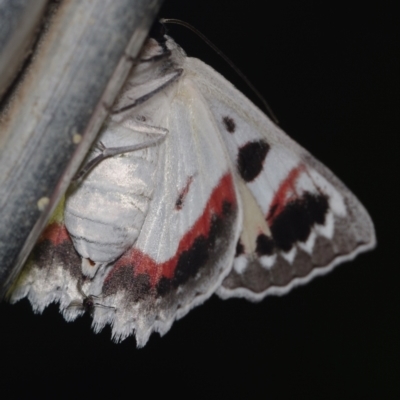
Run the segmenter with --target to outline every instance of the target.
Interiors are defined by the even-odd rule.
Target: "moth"
[[[210,67],[197,59],[188,57],[170,36],[148,39],[97,141],[86,159],[81,178],[72,184],[39,240],[13,290],[11,302],[27,297],[37,313],[54,301],[67,320],[73,320],[89,308],[92,314],[94,331],[99,331],[107,324],[111,325],[113,339],[118,342],[134,334],[139,347],[144,346],[154,331],[164,335],[174,322],[215,293],[222,298],[241,297],[257,302],[268,295],[283,294],[367,250],[375,246],[374,227],[369,215],[357,199],[329,170],[289,137],[229,82]]]

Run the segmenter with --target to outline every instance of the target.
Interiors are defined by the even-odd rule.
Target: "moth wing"
[[[177,94],[172,101],[164,126],[169,132],[164,142],[160,144],[157,182],[146,218],[134,246],[112,265],[102,281],[102,304],[116,308],[112,320],[103,319],[104,313],[94,313],[94,322],[99,329],[106,323],[112,322],[114,340],[121,340],[135,332],[138,346],[144,345],[153,330],[163,334],[167,332],[175,319],[181,318],[192,308],[201,303],[214,293],[231,270],[241,223],[241,214],[231,164],[223,142],[207,105],[190,80],[183,78],[178,84]]]
[[[207,65],[196,59],[187,58],[186,69],[207,102],[228,150],[229,156],[235,169],[243,210],[243,228],[238,243],[232,271],[217,292],[223,298],[238,296],[258,301],[268,294],[284,294],[295,286],[306,283],[315,276],[326,273],[339,263],[353,259],[357,254],[375,247],[375,236],[373,224],[367,212],[358,200],[332,172],[318,161],[274,124],[252,103],[229,82]]]
[[[20,275],[10,291],[10,300],[13,304],[26,296],[31,303],[33,310],[40,313],[52,302],[59,302],[64,315],[67,320],[72,320],[84,310],[76,305],[81,303],[81,294],[78,289],[78,281],[82,275],[81,270],[81,259],[74,247],[64,223],[64,198],[62,198],[45,229],[28,259]]]

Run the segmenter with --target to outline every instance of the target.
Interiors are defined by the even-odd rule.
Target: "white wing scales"
[[[374,247],[375,239],[372,221],[364,208],[350,191],[325,167],[278,128],[255,106],[220,75],[199,60],[187,58],[187,68],[210,107],[230,155],[231,161],[236,167],[238,180],[242,180],[253,197],[251,201],[248,193],[242,196],[244,215],[243,228],[232,272],[225,280],[217,293],[222,297],[243,296],[255,301],[269,294],[282,294],[299,284],[307,282],[315,276],[325,273],[341,262],[354,258],[356,254]],[[258,219],[254,220],[254,201],[258,206],[270,230],[261,228]],[[251,202],[250,212],[246,212],[246,204]]]
[[[170,134],[160,149],[157,185],[147,216],[137,241],[131,250],[116,263],[105,278],[103,293],[109,305],[124,303],[123,312],[117,307],[113,321],[113,335],[118,339],[123,339],[135,331],[139,345],[144,345],[153,329],[164,335],[175,319],[183,316],[192,308],[211,296],[220,285],[222,280],[230,272],[241,220],[229,161],[219,134],[212,122],[207,105],[195,93],[189,80],[184,79],[180,82],[178,91],[171,105],[171,111],[165,123]],[[182,190],[187,192],[183,197]]]
[[[228,155],[207,105],[188,79],[183,78],[174,89],[175,94],[168,105],[169,113],[158,123],[169,132],[164,141],[157,148],[157,164],[153,167],[154,149],[144,150],[135,155],[138,161],[141,156],[148,171],[157,171],[154,178],[147,174],[140,174],[136,177],[133,169],[131,179],[146,178],[155,180],[154,190],[150,190],[154,185],[137,184],[127,185],[132,190],[149,190],[147,197],[151,200],[143,223],[137,224],[140,231],[133,245],[113,262],[99,266],[94,275],[82,283],[82,289],[86,296],[98,296],[99,307],[93,308],[93,326],[97,332],[107,324],[112,324],[113,338],[118,341],[134,333],[136,337],[138,346],[143,346],[152,332],[166,333],[175,319],[181,318],[193,307],[203,302],[213,294],[230,271],[241,226],[241,210]],[[78,287],[82,274],[80,267],[81,262],[68,235],[62,240],[56,241],[54,235],[45,232],[13,294],[13,302],[26,295],[40,312],[52,301],[60,301],[63,312],[68,320],[72,320],[83,312],[83,308],[69,306],[81,297]],[[97,263],[96,254],[104,254],[97,249],[113,243],[116,239],[115,230],[108,228],[111,238],[107,240],[107,232],[103,233],[103,241],[97,245],[99,230],[96,225],[107,225],[110,216],[105,209],[97,219],[90,205],[102,191],[92,185],[105,185],[101,178],[109,175],[109,168],[121,168],[129,158],[104,160],[86,179],[81,190],[85,197],[91,190],[94,194],[89,202],[88,220],[83,223],[76,221],[76,229],[83,229],[96,218],[94,231],[72,237],[78,253],[82,252],[80,242],[86,242],[89,234],[92,239],[88,241],[95,248],[88,260]],[[152,111],[143,106],[138,112],[149,120]],[[63,235],[58,232],[67,232],[64,225],[53,226],[57,237]],[[74,195],[79,196],[78,191],[69,197],[70,209],[74,206]],[[106,203],[112,192],[104,194],[102,205]],[[101,135],[106,145],[110,130]],[[77,204],[84,208],[85,204],[83,200]]]
[[[188,58],[171,38],[165,37],[165,41],[148,40],[139,63],[114,107],[114,113],[99,140],[107,147],[133,145],[151,137],[154,131],[167,132],[163,141],[151,147],[105,159],[90,172],[77,190],[71,190],[67,195],[64,224],[64,203],[60,206],[43,234],[12,293],[12,302],[27,296],[36,311],[41,312],[50,302],[57,301],[66,319],[72,320],[86,310],[92,311],[94,329],[98,331],[110,323],[116,341],[135,333],[138,346],[144,346],[152,332],[166,333],[174,321],[215,293],[224,298],[239,296],[257,301],[268,294],[281,294],[374,246],[375,241],[373,225],[363,206],[335,176],[278,128],[255,106],[220,75],[199,60]]]

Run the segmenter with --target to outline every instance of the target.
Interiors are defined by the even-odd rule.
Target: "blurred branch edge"
[[[108,108],[116,98],[132,66],[130,59],[138,54],[163,0],[104,0],[100,2],[83,2],[79,0],[44,1],[32,2],[28,0],[0,0],[0,74],[11,69],[6,81],[0,81],[0,95],[3,95],[0,121],[0,299],[3,299],[21,270],[36,241],[79,167],[108,114]],[[17,81],[10,83],[14,77]]]

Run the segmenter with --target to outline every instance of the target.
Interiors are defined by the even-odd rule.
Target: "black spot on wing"
[[[231,117],[225,116],[222,120],[224,125],[226,129],[229,133],[233,133],[235,132],[236,126],[235,122]]]
[[[280,214],[277,215],[270,227],[275,244],[280,249],[286,252],[290,250],[295,242],[305,242],[309,235],[314,224],[324,224],[327,212],[329,208],[328,200],[327,196],[321,194],[317,195],[306,192],[302,197],[288,203]]]
[[[270,237],[264,234],[259,234],[256,240],[256,252],[259,256],[268,255],[272,255],[274,252],[274,240]]]
[[[238,153],[237,160],[237,167],[240,174],[244,181],[249,182],[255,179],[263,169],[263,163],[265,159],[270,148],[269,144],[262,140],[259,141],[249,142],[240,148]]]
[[[180,210],[182,209],[183,203],[183,198],[182,196],[178,196],[178,200],[177,198],[175,205],[175,209]]]
[[[190,187],[193,181],[193,176],[190,176],[188,179],[186,184],[179,194],[177,199],[175,203],[175,209],[177,210],[181,210],[183,206],[185,199],[187,196],[189,192]]]
[[[213,241],[211,237],[199,236],[194,241],[190,249],[182,253],[179,258],[176,269],[174,277],[174,282],[175,286],[185,283],[190,277],[194,277],[201,267],[203,265],[207,262],[209,255],[209,246],[212,247],[213,245]]]

